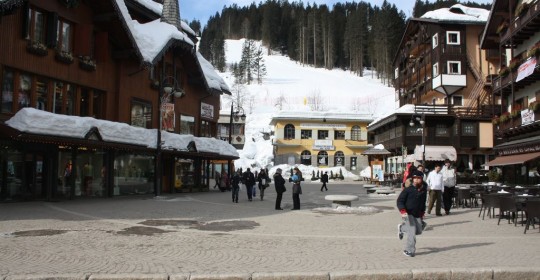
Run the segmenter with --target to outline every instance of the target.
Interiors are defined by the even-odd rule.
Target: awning
[[[362,151],[362,155],[389,155],[392,153],[387,150],[383,148],[384,149],[379,149],[371,148],[367,150],[366,149],[363,153]]]
[[[443,161],[447,159],[451,161],[456,161],[457,155],[456,149],[452,146],[433,146],[425,145],[425,161]],[[424,151],[423,145],[417,145],[414,151],[414,157],[416,161],[422,161],[422,155]]]
[[[500,156],[489,162],[484,165],[488,166],[501,166],[519,164],[523,164],[523,163],[534,159],[540,157],[540,152],[537,152],[533,153],[521,154],[506,156]]]

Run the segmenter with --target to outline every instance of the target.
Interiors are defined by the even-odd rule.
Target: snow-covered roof
[[[317,111],[308,111],[310,112],[302,111],[281,111],[272,117],[271,124],[275,123],[276,120],[317,120],[321,121],[324,119],[332,121],[349,121],[366,122],[370,122],[374,120],[370,115],[366,114],[344,113],[323,112]]]
[[[120,14],[135,44],[144,64],[151,65],[155,64],[168,47],[177,42],[183,42],[194,47],[193,41],[183,32],[179,30],[173,25],[163,22],[159,19],[146,23],[142,24],[132,18],[125,4],[125,0],[115,0]],[[225,82],[216,72],[213,66],[197,52],[197,58],[206,81],[209,88],[222,92],[231,93]],[[137,0],[139,3],[144,5],[151,10],[161,15],[162,5],[149,0]],[[182,22],[182,29],[195,33],[186,23]]]
[[[148,9],[155,13],[156,15],[160,16],[162,15],[163,5],[152,0],[134,0],[137,2]],[[186,22],[182,21],[181,22],[181,27],[183,31],[188,33],[196,37],[197,35],[189,26]]]
[[[93,128],[97,128],[100,135],[104,141],[109,142],[144,146],[148,148],[156,148],[157,138],[157,130],[136,127],[123,123],[101,120],[89,117],[85,117],[71,116],[56,114],[32,108],[23,108],[16,113],[13,117],[5,122],[5,124],[22,132],[33,134],[66,137],[80,139],[85,139],[85,137]],[[190,135],[183,135],[172,133],[162,131],[163,149],[187,151],[189,143],[194,141],[198,152],[213,153],[224,156],[239,157],[238,153],[234,147],[227,142],[213,138],[197,137]]]
[[[433,19],[439,21],[464,22],[474,22],[483,23],[487,22],[489,15],[490,11],[485,9],[477,8],[472,8],[465,6],[461,4],[456,4],[448,8],[443,8],[427,12],[419,18],[428,19]]]
[[[413,104],[406,104],[401,107],[397,109],[393,112],[388,113],[376,119],[368,125],[368,128],[387,118],[392,115],[400,113],[401,114],[414,114],[415,112],[415,105]]]

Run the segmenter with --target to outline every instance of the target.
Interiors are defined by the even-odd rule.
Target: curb
[[[540,280],[540,268],[520,267],[500,267],[496,268],[467,268],[449,269],[445,268],[401,270],[373,270],[357,271],[325,272],[276,272],[272,273],[264,272],[245,273],[202,274],[198,273],[174,274],[75,274],[50,275],[46,274],[40,275],[22,275],[0,276],[0,280],[120,280],[118,279],[127,280],[362,280],[366,279],[375,280],[391,279],[398,280],[423,279],[482,280],[511,280],[515,279],[526,280]]]

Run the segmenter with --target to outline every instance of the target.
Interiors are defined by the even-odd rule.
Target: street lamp
[[[421,115],[415,114],[412,115],[409,124],[412,127],[414,127],[417,122],[421,127],[420,129],[422,130],[422,140],[421,138],[422,144],[422,165],[425,166],[425,115],[422,113]]]
[[[229,144],[233,143],[232,142],[233,119],[233,116],[235,121],[237,121],[240,119],[245,122],[246,116],[242,107],[238,105],[237,107],[237,111],[233,111],[233,104],[231,101],[231,107],[229,125]],[[228,159],[228,170],[229,176],[231,179],[232,175],[232,161]]]
[[[184,97],[185,93],[178,85],[178,81],[172,76],[167,76],[162,79],[160,84],[158,101],[159,115],[159,122],[157,132],[156,154],[155,157],[155,169],[154,192],[155,196],[159,196],[162,187],[161,180],[162,175],[161,160],[161,145],[162,147],[161,138],[161,134],[163,118],[163,114],[165,111],[164,104],[169,102],[171,96],[178,98]]]

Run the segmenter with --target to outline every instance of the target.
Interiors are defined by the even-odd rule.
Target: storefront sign
[[[338,124],[320,123],[301,123],[300,126],[302,128],[312,128],[310,129],[317,128],[336,129],[346,129],[346,125],[344,124]]]
[[[175,117],[174,104],[172,103],[166,103],[162,104],[162,112],[161,110],[162,118],[162,130],[170,131],[174,131],[175,121]]]
[[[201,102],[201,116],[202,118],[213,119],[214,117],[214,107],[213,105]]]
[[[535,115],[533,111],[528,109],[524,110],[522,110],[521,113],[522,121],[522,125],[528,124],[534,122],[535,120]]]
[[[498,151],[498,154],[502,156],[507,155],[521,154],[525,153],[540,152],[540,143],[537,143],[532,145],[519,147],[514,147],[506,149],[502,149]]]
[[[333,141],[331,140],[315,140],[312,149],[315,150],[325,150],[323,151],[330,150],[335,150],[335,146],[333,146]]]
[[[523,79],[534,73],[537,62],[536,58],[535,57],[533,58],[529,58],[528,60],[521,64],[519,68],[518,69],[518,74],[516,80],[516,82],[518,82]]]

